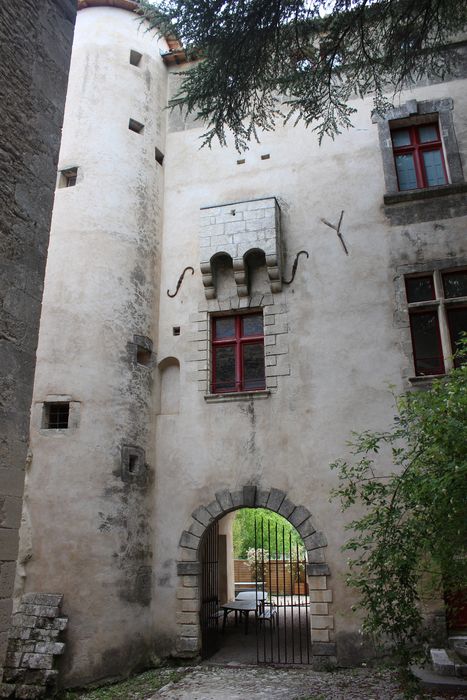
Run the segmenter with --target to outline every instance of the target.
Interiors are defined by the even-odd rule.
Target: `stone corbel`
[[[266,263],[268,275],[270,283],[270,288],[272,293],[279,293],[282,289],[281,269],[280,262],[277,255],[266,255]]]
[[[237,258],[233,261],[233,265],[234,277],[237,287],[237,292],[239,297],[248,297],[248,269],[246,265],[243,257],[241,258]]]
[[[202,281],[205,289],[205,293],[206,299],[212,299],[216,298],[216,291],[214,283],[214,278],[210,260],[207,262],[202,262],[200,266],[201,271],[202,275]]]

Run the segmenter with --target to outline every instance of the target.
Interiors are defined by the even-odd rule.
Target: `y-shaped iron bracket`
[[[344,213],[344,209],[343,211],[342,209],[339,221],[337,227],[330,223],[330,222],[323,218],[321,218],[321,221],[326,225],[335,230],[340,240],[346,254],[347,255],[349,255],[349,253],[342,235],[340,231],[340,229]]]

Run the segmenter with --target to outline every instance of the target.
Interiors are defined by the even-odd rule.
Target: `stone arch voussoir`
[[[334,640],[334,617],[330,610],[333,600],[333,593],[330,583],[331,573],[325,557],[327,542],[324,534],[317,529],[312,515],[306,507],[293,503],[284,491],[275,488],[263,489],[254,485],[247,485],[238,490],[232,491],[225,489],[215,492],[215,498],[206,505],[199,506],[193,513],[187,529],[183,531],[179,544],[179,559],[177,563],[177,572],[179,579],[177,594],[178,603],[177,620],[178,629],[177,654],[182,657],[194,657],[199,654],[201,646],[201,634],[199,624],[199,599],[201,568],[199,557],[199,548],[203,535],[211,524],[233,510],[250,507],[266,508],[281,515],[293,525],[302,537],[307,553],[307,573],[310,599],[311,619],[312,653],[315,660],[326,656],[330,662],[336,659],[336,646]]]

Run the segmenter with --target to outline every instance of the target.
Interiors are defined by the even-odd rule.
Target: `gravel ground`
[[[283,669],[240,667],[197,666],[187,670],[186,675],[176,683],[170,683],[151,696],[151,700],[346,700],[403,700],[403,696],[394,673],[390,671],[373,669],[344,670],[333,672],[318,672],[305,669]],[[447,695],[432,694],[419,694],[418,699],[445,700]],[[451,700],[467,700],[464,694],[448,695]]]

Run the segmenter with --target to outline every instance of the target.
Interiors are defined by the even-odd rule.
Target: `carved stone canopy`
[[[215,261],[218,256],[227,255],[232,259],[235,280],[239,297],[248,296],[248,266],[247,261],[249,254],[260,251],[264,254],[271,292],[280,292],[282,287],[281,276],[281,245],[280,208],[275,197],[238,202],[215,206],[201,208],[200,247],[200,264],[206,299],[216,298],[216,284]]]

